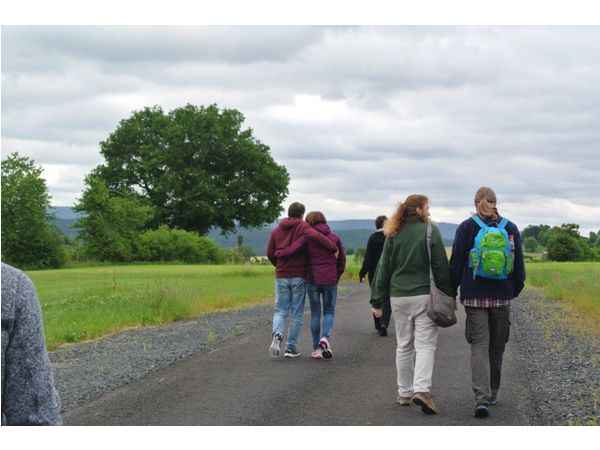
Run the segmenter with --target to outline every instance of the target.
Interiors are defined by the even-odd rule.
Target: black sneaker
[[[284,357],[289,358],[296,358],[302,355],[300,354],[302,353],[295,351],[297,350],[293,349],[286,348],[284,355]]]
[[[474,413],[473,414],[474,417],[483,418],[488,417],[490,413],[488,406],[489,405],[483,404],[478,404],[475,409]]]

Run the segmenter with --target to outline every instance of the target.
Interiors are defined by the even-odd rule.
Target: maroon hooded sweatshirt
[[[274,252],[288,247],[300,237],[305,236],[309,242],[318,242],[333,253],[337,250],[337,246],[323,235],[314,229],[300,218],[286,218],[281,220],[277,227],[271,231],[270,237],[267,246],[267,256],[271,262],[276,268],[276,278],[305,278],[307,269],[306,264],[306,252],[303,250],[297,252],[289,258],[277,258]]]
[[[277,250],[275,255],[279,258],[288,258],[300,250],[308,248],[308,252],[306,281],[311,284],[320,285],[333,285],[338,283],[345,269],[346,257],[342,242],[338,235],[332,232],[327,224],[321,223],[314,225],[315,229],[325,236],[339,248],[339,254],[337,260],[333,254],[319,244],[313,242],[307,243],[306,237],[302,237],[296,241],[290,246],[283,250]]]

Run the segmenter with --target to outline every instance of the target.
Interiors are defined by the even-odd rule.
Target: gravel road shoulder
[[[232,310],[204,315],[200,317],[156,327],[132,329],[92,341],[66,345],[49,354],[52,366],[55,383],[61,399],[61,412],[65,412],[88,402],[111,390],[136,380],[150,373],[200,351],[210,351],[225,341],[248,332],[252,328],[272,322],[273,304],[238,310]],[[345,283],[340,288],[340,297],[359,291],[366,291],[365,285],[354,283]]]
[[[600,383],[600,336],[578,331],[568,319],[571,314],[559,302],[548,299],[529,289],[513,302],[512,308],[513,336],[517,343],[518,353],[527,372],[531,395],[534,401],[532,424],[537,425],[599,425]]]

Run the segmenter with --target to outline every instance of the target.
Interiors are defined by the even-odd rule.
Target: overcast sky
[[[391,215],[398,202],[413,192],[429,195],[433,220],[458,223],[472,211],[473,196],[478,187],[489,184],[497,193],[500,211],[522,228],[529,224],[579,222],[583,234],[600,229],[600,27],[267,27],[58,27],[3,27],[2,32],[2,158],[15,150],[41,165],[55,205],[72,205],[83,189],[83,176],[103,161],[98,146],[132,111],[159,104],[167,111],[187,103],[235,108],[243,112],[257,139],[270,146],[273,159],[286,166],[292,178],[285,207],[292,201],[302,201],[309,210],[322,210],[329,219],[372,218],[381,213]]]

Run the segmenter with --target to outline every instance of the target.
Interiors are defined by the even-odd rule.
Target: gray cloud
[[[211,104],[240,109],[258,139],[270,146],[273,156],[287,167],[292,177],[290,201],[299,199],[322,208],[330,218],[360,218],[388,212],[409,193],[420,192],[430,195],[433,218],[457,222],[468,214],[475,189],[484,184],[495,188],[503,208],[518,224],[578,222],[584,231],[600,228],[599,186],[600,158],[600,27],[69,27],[10,27],[2,27],[2,153],[16,151],[43,163],[55,204],[70,204],[83,188],[83,175],[101,161],[98,145],[131,111],[158,104],[168,110],[188,103]]]
[[[219,26],[192,27],[178,26],[112,26],[108,27],[92,26],[37,26],[23,27],[9,26],[3,28],[2,37],[18,43],[13,49],[12,44],[4,47],[10,59],[8,69],[30,68],[48,60],[50,55],[56,62],[72,60],[97,60],[113,64],[155,61],[165,62],[186,61],[197,59],[218,60],[241,63],[260,60],[287,60],[294,57],[296,51],[319,39],[322,29],[318,27],[250,26],[229,27]],[[33,54],[41,58],[33,62],[26,54]]]

